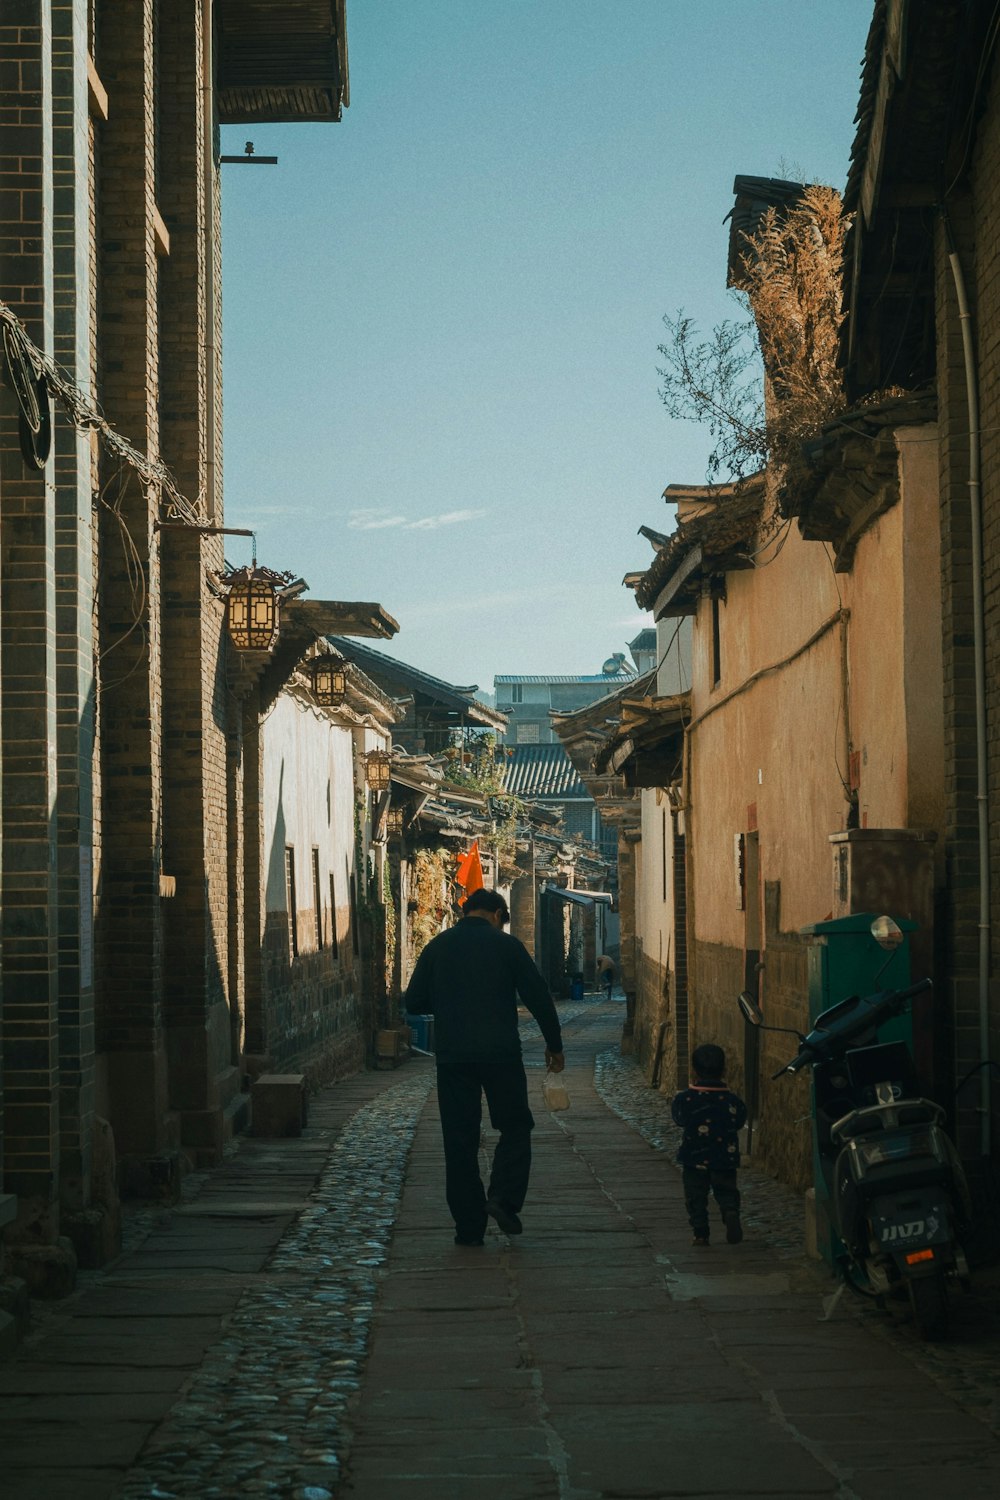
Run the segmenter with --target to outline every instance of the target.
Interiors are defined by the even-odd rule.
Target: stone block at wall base
[[[118,1171],[119,1189],[122,1197],[168,1202],[175,1201],[179,1196],[182,1181],[190,1162],[178,1151],[150,1157],[125,1155],[119,1158]]]
[[[14,1276],[23,1280],[31,1296],[46,1300],[56,1300],[69,1295],[75,1288],[77,1265],[76,1256],[71,1243],[67,1238],[61,1236],[55,1245],[34,1245],[20,1244],[7,1247],[7,1268]]]
[[[79,1268],[90,1270],[102,1267],[119,1254],[121,1249],[121,1217],[118,1208],[108,1209],[98,1205],[75,1213],[62,1215],[61,1226],[72,1243],[75,1251]]]
[[[276,1137],[299,1136],[307,1121],[307,1096],[304,1074],[263,1074],[255,1080],[251,1089],[252,1131],[253,1136]]]
[[[380,1069],[396,1067],[410,1055],[410,1050],[412,1034],[409,1026],[404,1024],[395,1027],[380,1029],[376,1035],[376,1067]]]

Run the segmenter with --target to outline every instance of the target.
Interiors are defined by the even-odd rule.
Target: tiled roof
[[[754,475],[740,485],[718,486],[716,504],[677,522],[677,529],[662,546],[659,533],[650,533],[649,528],[639,528],[655,543],[656,555],[648,570],[635,583],[636,600],[642,608],[651,608],[686,554],[699,545],[705,557],[723,565],[720,570],[737,565],[736,554],[749,544],[758,527],[764,495],[763,475]]]
[[[504,788],[507,793],[528,799],[537,798],[589,798],[589,794],[562,746],[558,744],[516,745],[505,752],[507,760]]]
[[[403,662],[361,644],[356,640],[330,636],[328,641],[346,658],[355,662],[380,683],[389,683],[412,693],[417,691],[474,724],[500,730],[507,726],[506,716],[473,697],[475,686],[465,687],[456,686]]]
[[[736,200],[730,215],[730,237],[728,259],[727,285],[739,287],[745,284],[744,260],[750,249],[748,240],[757,234],[766,213],[772,208],[779,212],[797,202],[805,190],[805,185],[794,181],[738,175],[735,179],[733,189]]]
[[[518,674],[496,675],[493,684],[589,684],[603,682],[608,683],[610,692],[624,681],[634,677],[635,672],[629,669],[612,674],[602,673],[588,675],[572,674],[567,675],[545,674]]]

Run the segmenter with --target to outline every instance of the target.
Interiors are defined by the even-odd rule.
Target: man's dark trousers
[[[487,1222],[486,1197],[494,1198],[516,1214],[522,1207],[527,1190],[531,1160],[531,1133],[534,1123],[528,1102],[526,1075],[520,1054],[437,1054],[437,1084],[446,1166],[446,1198],[460,1238],[477,1238],[483,1235]],[[484,1192],[478,1161],[481,1131],[483,1092],[486,1096],[491,1124],[501,1134],[494,1155],[488,1191]]]

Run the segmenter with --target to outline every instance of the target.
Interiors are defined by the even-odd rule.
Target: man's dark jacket
[[[435,1049],[438,1054],[463,1054],[520,1055],[517,1012],[518,996],[538,1023],[550,1052],[563,1051],[559,1020],[547,985],[521,942],[480,917],[467,916],[432,940],[420,954],[404,998],[407,1013],[435,1016]]]

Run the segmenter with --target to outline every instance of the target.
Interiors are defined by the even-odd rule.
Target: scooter
[[[972,1218],[968,1190],[958,1154],[943,1128],[944,1110],[921,1094],[909,1049],[903,1041],[879,1041],[879,1028],[903,1012],[911,999],[933,988],[929,979],[904,989],[850,997],[822,1013],[807,1036],[797,1032],[799,1050],[773,1077],[812,1069],[816,1147],[836,1235],[835,1262],[846,1286],[883,1304],[888,1297],[908,1295],[918,1333],[927,1340],[945,1337],[950,1324],[949,1291],[957,1284],[968,1290],[970,1273],[958,1239]],[[781,1031],[789,1028],[767,1027],[753,996],[744,991],[738,1002],[746,1021],[763,1029]]]

